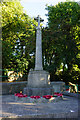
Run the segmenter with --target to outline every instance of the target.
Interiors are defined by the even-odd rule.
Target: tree
[[[80,5],[78,3],[74,2],[61,2],[54,6],[47,6],[48,14],[47,13],[48,19],[48,28],[44,30],[48,31],[46,32],[48,33],[47,36],[42,37],[44,38],[43,40],[43,42],[45,38],[48,44],[48,49],[46,48],[46,51],[44,51],[45,54],[46,52],[50,54],[49,56],[50,58],[50,62],[47,63],[48,67],[47,69],[53,74],[53,78],[54,76],[53,72],[54,74],[54,71],[56,76],[58,70],[59,70],[62,63],[63,63],[63,69],[58,75],[58,77],[65,72],[64,70],[67,70],[68,72],[68,77],[70,73],[71,74],[71,78],[68,80],[72,79],[73,76],[72,76],[71,72],[73,68],[73,65],[78,65],[79,69],[80,67],[79,62],[80,56],[79,52],[80,42],[79,38],[80,26],[79,21],[80,23],[79,17],[80,19]],[[65,65],[67,66],[67,69],[64,68],[66,68]],[[61,80],[61,77],[60,78]]]
[[[34,20],[31,20],[31,18],[23,12],[23,8],[18,0],[14,0],[11,2],[2,2],[2,35],[3,51],[2,53],[3,57],[3,69],[8,68],[8,67],[11,68],[11,67],[13,68],[17,67],[16,64],[18,64],[18,60],[15,59],[20,59],[25,58],[26,55],[24,55],[24,46],[25,48],[25,49],[29,49],[28,47],[30,43],[30,42],[33,38],[34,41],[35,32],[34,27],[32,24],[33,23],[35,24]],[[30,51],[28,50],[27,50],[28,52]],[[27,56],[26,59],[27,61]],[[6,59],[6,64],[5,62]],[[15,65],[13,64],[16,63]]]
[[[4,69],[8,69],[9,71],[9,69],[24,71],[24,69],[27,73],[28,66],[29,64],[29,60],[33,65],[33,59],[31,59],[30,54],[30,53],[34,52],[35,45],[34,42],[35,40],[35,29],[34,24],[36,27],[36,22],[32,19],[25,13],[23,12],[23,8],[20,3],[20,1],[16,0],[11,1],[13,2],[6,1],[8,2],[4,2],[4,0],[1,5],[2,9],[2,39],[1,37],[2,41],[2,46],[3,44],[2,51],[2,59],[3,57],[2,68]],[[34,45],[33,47],[33,43]],[[30,46],[31,44],[31,48]]]

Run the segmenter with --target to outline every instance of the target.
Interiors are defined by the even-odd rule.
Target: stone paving
[[[78,119],[79,115],[79,107],[78,107],[80,104],[80,100],[79,102],[78,98],[68,96],[64,96],[63,98],[64,99],[57,102],[49,103],[33,103],[19,102],[21,101],[17,102],[15,100],[15,96],[13,95],[3,95],[2,100],[2,102],[0,100],[0,103],[2,103],[2,109],[2,114],[1,114],[0,115],[1,118],[66,118],[64,119],[70,118],[74,118]],[[0,109],[0,114],[1,113],[1,110]],[[1,99],[1,95],[0,97]]]

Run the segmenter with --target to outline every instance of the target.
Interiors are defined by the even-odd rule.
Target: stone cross
[[[35,69],[33,71],[29,71],[28,78],[27,88],[26,86],[24,89],[24,94],[27,94],[29,96],[33,95],[32,96],[40,95],[38,96],[49,95],[53,95],[53,89],[50,85],[50,79],[49,75],[50,77],[49,73],[43,70],[42,61],[42,37],[41,33],[40,22],[43,21],[39,16],[36,18],[34,19],[37,20],[38,23],[36,35],[36,48],[35,63]]]
[[[36,36],[36,51],[35,64],[35,70],[43,70],[42,63],[42,37],[41,33],[40,22],[44,21],[43,18],[42,20],[38,14],[38,17],[34,19],[37,20],[38,24]]]
[[[45,21],[41,18],[40,18],[39,14],[37,18],[34,18],[34,21],[35,19],[38,23],[38,28],[40,28],[40,22],[41,22]]]

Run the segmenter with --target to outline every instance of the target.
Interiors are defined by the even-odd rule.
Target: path
[[[2,104],[2,115],[0,115],[0,117],[7,118],[78,118],[79,109],[78,107],[80,103],[77,98],[68,96],[64,96],[64,100],[60,100],[59,102],[49,103],[27,103],[15,102],[15,99],[14,95],[3,95]]]

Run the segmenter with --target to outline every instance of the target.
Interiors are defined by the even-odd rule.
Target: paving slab
[[[0,112],[1,113],[0,116],[2,118],[66,118],[64,119],[70,118],[74,118],[78,119],[79,115],[79,108],[80,102],[77,98],[68,96],[63,96],[63,100],[57,101],[59,102],[47,103],[33,103],[19,102],[21,101],[17,102],[15,100],[15,96],[13,95],[2,95],[4,96],[0,96],[1,99],[2,97],[2,102],[0,102],[2,106],[2,114],[1,111]]]

